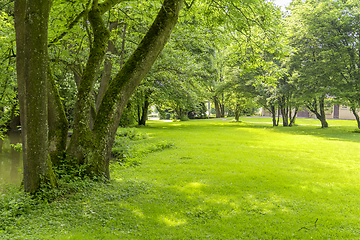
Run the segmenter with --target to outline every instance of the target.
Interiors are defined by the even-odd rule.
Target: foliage
[[[118,166],[125,167],[136,166],[140,164],[142,160],[145,155],[153,152],[160,151],[164,149],[172,147],[174,144],[171,142],[163,141],[152,144],[148,144],[140,140],[145,140],[149,137],[147,135],[140,132],[135,128],[119,128],[116,135],[115,140],[112,151],[113,158],[112,170]]]
[[[358,107],[358,100],[357,96],[359,91],[357,87],[359,78],[358,67],[359,51],[357,35],[359,31],[359,4],[355,1],[342,1],[323,0],[319,1],[295,1],[291,4],[290,13],[287,17],[285,22],[289,33],[290,43],[294,50],[293,54],[291,55],[288,67],[301,98],[306,104],[309,110],[313,112],[321,121],[323,126],[327,126],[324,114],[324,99],[337,97],[338,102],[344,101],[354,109]]]
[[[12,14],[11,16],[11,11],[5,11],[2,9],[0,9],[0,72],[2,73],[0,76],[0,138],[2,138],[3,132],[7,131],[6,127],[10,120],[13,114],[18,112],[16,87],[17,87],[16,81],[15,66],[15,43],[14,22]]]

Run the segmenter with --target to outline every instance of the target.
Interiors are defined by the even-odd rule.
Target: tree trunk
[[[285,127],[289,125],[288,118],[288,111],[286,98],[287,97],[283,96],[279,99],[280,104],[279,105],[283,121],[283,126]]]
[[[240,104],[237,104],[235,110],[235,119],[238,123],[239,120],[241,108],[240,110]]]
[[[214,96],[213,98],[215,107],[216,117],[217,118],[221,118],[221,115],[220,104],[217,96]]]
[[[145,126],[148,114],[149,105],[150,105],[149,99],[151,92],[146,92],[148,93],[145,93],[143,106],[142,106],[141,110],[142,108],[142,113],[140,121],[139,120],[138,124],[141,125]]]
[[[351,107],[351,110],[354,115],[356,119],[358,128],[360,129],[360,118],[356,111],[356,108]]]
[[[328,124],[326,120],[325,106],[325,102],[324,98],[321,98],[319,104],[320,102],[320,115],[321,119],[320,119],[322,126],[322,128],[324,128],[328,127]]]
[[[105,93],[107,89],[111,78],[112,66],[112,62],[111,57],[109,57],[105,59],[103,72],[102,75],[99,89],[98,94],[96,100],[96,111],[98,111],[100,104]],[[110,52],[110,54],[115,54],[116,52],[116,48],[114,43],[111,39],[108,42],[108,47],[107,52]],[[110,33],[113,29],[116,29],[119,23],[117,22],[111,22],[109,28]]]
[[[56,185],[56,181],[49,156],[48,145],[48,112],[47,103],[48,99],[47,90],[47,64],[48,60],[47,45],[47,33],[48,23],[51,1],[47,0],[28,0],[27,2],[22,0],[15,0],[15,13],[17,49],[17,66],[18,80],[21,115],[21,122],[22,128],[24,156],[23,160],[24,170],[24,187],[26,192],[35,193],[43,182],[54,187]]]
[[[74,124],[73,133],[69,147],[68,152],[71,156],[75,157],[80,164],[85,163],[85,159],[88,155],[91,159],[91,152],[95,149],[94,141],[94,137],[91,131],[91,121],[92,107],[94,104],[92,98],[93,89],[97,72],[103,60],[105,53],[107,41],[108,41],[110,34],[104,23],[96,3],[89,12],[88,17],[93,30],[94,39],[88,60],[86,64],[78,90],[77,100],[75,105]]]
[[[222,99],[220,103],[220,108],[221,118],[225,117],[225,111],[224,98],[224,94],[222,94]]]
[[[328,127],[328,124],[326,120],[325,109],[325,103],[324,97],[321,97],[319,101],[319,108],[318,110],[318,105],[316,97],[315,99],[314,99],[312,104],[307,104],[306,106],[310,111],[314,113],[318,120],[320,120],[323,129],[324,128]]]
[[[98,113],[96,117],[93,130],[94,147],[90,158],[86,159],[89,166],[88,171],[95,175],[109,177],[109,162],[111,154],[111,150],[120,119],[122,113],[125,107],[127,102],[143,78],[150,69],[168,40],[173,29],[176,24],[183,0],[165,0],[154,22],[138,47],[130,57],[110,84],[99,107]]]
[[[67,142],[68,130],[68,122],[60,97],[54,78],[51,71],[50,67],[49,65],[48,72],[48,110],[49,132],[49,151],[51,160],[54,166],[58,165],[60,160],[65,158],[66,146]]]
[[[296,117],[299,110],[298,106],[297,108],[296,106],[293,117],[291,113],[291,107],[289,113],[290,119],[290,123],[289,125],[290,127],[294,125],[295,123]]]
[[[274,105],[271,105],[269,110],[271,112],[272,116],[273,127],[278,126],[277,124],[276,117],[276,110]]]

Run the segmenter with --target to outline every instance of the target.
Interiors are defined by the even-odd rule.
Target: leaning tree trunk
[[[102,100],[97,114],[92,132],[89,131],[88,121],[82,122],[90,112],[85,102],[81,104],[77,104],[77,111],[82,111],[82,113],[76,113],[77,118],[75,124],[80,126],[74,127],[74,133],[75,137],[70,144],[70,152],[74,154],[79,159],[88,166],[87,170],[90,175],[104,176],[109,179],[109,162],[111,154],[111,149],[114,141],[116,130],[118,127],[121,115],[125,107],[127,102],[143,78],[150,69],[153,64],[167,42],[176,23],[183,0],[165,0],[154,22],[139,45],[115,77],[111,82]],[[101,20],[97,18],[96,22],[91,25],[99,24]],[[94,45],[96,39],[102,37],[94,35]],[[89,89],[84,96],[89,97]],[[98,41],[103,43],[104,39]],[[93,49],[98,49],[94,46]],[[93,26],[95,34],[95,27]]]
[[[26,192],[35,193],[40,187],[42,183],[46,183],[52,186],[56,186],[56,181],[49,156],[48,145],[48,113],[47,102],[48,98],[47,91],[47,64],[48,60],[47,45],[47,35],[48,23],[51,1],[47,0],[15,0],[15,12],[17,51],[17,66],[21,119],[24,155],[23,157],[24,175],[24,187]]]
[[[104,63],[104,67],[100,83],[100,85],[96,100],[96,111],[98,111],[100,104],[105,93],[108,87],[111,77],[112,68],[113,66],[112,61],[112,57],[107,57],[109,58],[106,58]],[[115,44],[113,40],[109,40],[108,43],[108,47],[107,51],[111,54],[116,54],[116,48]],[[109,28],[110,32],[118,27],[119,22],[111,22]],[[123,51],[122,49],[122,55],[123,53],[124,49]],[[120,67],[121,69],[121,64]]]
[[[94,40],[86,66],[84,70],[80,84],[78,88],[78,93],[77,100],[75,105],[74,124],[73,134],[71,140],[68,151],[70,155],[76,158],[79,164],[85,164],[85,159],[89,156],[91,159],[91,154],[95,147],[94,142],[94,137],[91,131],[91,125],[92,107],[94,104],[92,99],[92,95],[97,72],[98,69],[103,60],[105,54],[107,42],[110,36],[109,30],[106,28],[99,9],[97,5],[94,4],[88,15],[89,21],[93,29]]]
[[[351,107],[351,110],[356,119],[358,128],[360,129],[360,118],[356,111],[356,108]]]
[[[290,123],[289,125],[290,127],[294,125],[296,120],[297,114],[299,110],[299,108],[297,107],[295,107],[294,115],[292,115],[291,111],[291,107],[289,110]]]
[[[320,104],[320,115],[321,119],[320,119],[322,126],[322,128],[324,128],[328,127],[328,124],[326,120],[325,106],[325,102],[324,98],[321,98],[319,104],[320,102],[319,106]]]

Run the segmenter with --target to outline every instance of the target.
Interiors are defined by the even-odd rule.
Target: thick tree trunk
[[[91,131],[91,116],[93,113],[92,106],[94,106],[94,102],[92,100],[93,89],[97,72],[98,69],[103,60],[105,53],[106,45],[110,35],[108,30],[105,26],[99,10],[96,3],[89,12],[89,21],[93,29],[94,41],[90,53],[78,90],[77,100],[75,105],[74,124],[73,134],[71,140],[68,151],[68,153],[77,159],[80,164],[83,164],[88,156],[91,158],[91,152],[95,149],[94,141],[94,137]]]
[[[134,52],[111,83],[100,105],[98,113],[94,125],[93,132],[96,140],[95,144],[96,148],[90,162],[90,171],[97,175],[104,175],[109,179],[109,173],[108,169],[111,150],[114,140],[115,135],[120,119],[122,113],[128,100],[151,67],[167,42],[173,29],[176,24],[183,0],[165,0],[154,22],[136,50]]]
[[[99,89],[96,100],[96,111],[98,111],[100,104],[105,93],[107,89],[111,78],[112,66],[112,61],[111,57],[109,57],[105,59],[103,72],[102,75]],[[114,43],[111,39],[108,42],[108,47],[107,51],[111,54],[115,54],[116,52],[116,48]],[[117,28],[118,24],[118,22],[111,22],[109,28],[110,33],[112,30]]]
[[[23,141],[24,157],[23,161],[24,169],[24,187],[26,192],[33,193],[37,191],[42,183],[46,183],[55,186],[56,182],[52,168],[48,150],[48,115],[47,102],[48,98],[47,91],[47,60],[48,56],[47,49],[47,31],[51,0],[27,0],[29,1],[16,0],[15,4],[17,45],[18,50],[17,59],[17,65],[19,92],[21,115],[21,121],[23,133]]]
[[[26,112],[25,95],[26,90],[25,79],[25,71],[24,67],[25,57],[25,24],[26,0],[15,0],[14,5],[15,32],[16,34],[16,64],[17,78],[19,101],[19,105],[21,120],[22,129],[21,130],[23,154],[23,158],[26,162],[27,156],[27,144],[26,139],[27,134],[25,124],[27,121],[27,117],[25,113]]]

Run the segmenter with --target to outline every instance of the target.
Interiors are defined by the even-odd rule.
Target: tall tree
[[[33,192],[37,191],[41,183],[49,183],[54,187],[56,183],[56,179],[52,170],[48,147],[48,122],[47,95],[48,91],[47,84],[48,64],[47,66],[48,56],[47,48],[48,44],[47,37],[48,23],[51,1],[47,0],[15,0],[15,19],[17,50],[17,74],[20,104],[23,146],[24,183],[25,191],[29,192]]]

